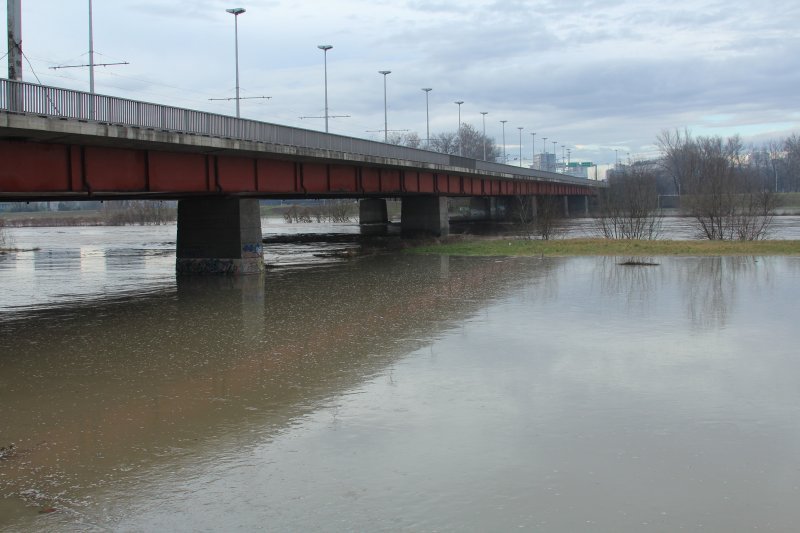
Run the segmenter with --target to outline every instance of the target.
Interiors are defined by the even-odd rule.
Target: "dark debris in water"
[[[637,260],[630,260],[619,263],[619,265],[624,266],[659,266],[659,263]]]
[[[0,447],[0,460],[8,459],[12,457],[16,454],[16,447],[13,443],[6,447]]]

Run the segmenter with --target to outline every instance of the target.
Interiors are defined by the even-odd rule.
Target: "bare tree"
[[[513,213],[522,236],[531,240],[536,232],[536,227],[535,223],[536,219],[536,197],[528,195],[515,195],[513,202]]]
[[[563,197],[548,195],[544,196],[516,195],[513,200],[512,215],[522,236],[529,239],[540,238],[544,240],[549,240],[557,236],[563,230]]]
[[[683,197],[683,207],[687,214],[694,218],[701,235],[711,240],[727,240],[731,239],[752,240],[765,238],[774,213],[776,197],[765,186],[755,170],[744,165],[742,140],[736,135],[725,139],[715,136],[684,140],[692,145],[697,157],[697,172],[685,183],[688,194]]]
[[[430,149],[437,152],[454,155],[458,154],[458,137],[456,132],[444,132],[432,134],[430,141]]]
[[[103,203],[103,214],[106,224],[112,226],[135,225],[162,225],[176,221],[177,212],[174,207],[161,200],[123,200]]]
[[[672,178],[676,193],[680,195],[686,192],[685,188],[687,183],[691,181],[697,175],[699,162],[697,147],[688,130],[681,131],[676,129],[673,133],[665,129],[657,136],[657,143],[662,153],[661,163],[664,171]]]
[[[598,199],[598,207],[595,218],[596,226],[606,239],[656,239],[660,235],[663,217],[658,204],[657,170],[653,164],[640,163],[624,167],[623,170],[614,172],[609,178],[609,187],[601,190]]]
[[[459,132],[445,132],[432,135],[430,141],[430,149],[437,152],[477,159],[482,160],[484,156],[484,142],[486,151],[486,160],[494,162],[500,157],[500,150],[495,144],[493,139],[484,135],[469,124],[463,123]]]
[[[12,241],[10,237],[7,233],[5,229],[5,221],[0,217],[0,251],[10,248],[12,245]]]
[[[783,149],[785,152],[785,163],[786,167],[785,171],[786,177],[784,184],[784,190],[796,191],[800,190],[800,136],[793,134],[783,141]]]
[[[413,148],[420,148],[422,142],[419,136],[416,132],[394,132],[388,135],[387,142],[391,144]]]
[[[536,232],[542,240],[549,240],[559,235],[565,226],[563,224],[564,218],[563,197],[548,195],[536,197],[537,204],[536,215],[534,221],[534,227]]]

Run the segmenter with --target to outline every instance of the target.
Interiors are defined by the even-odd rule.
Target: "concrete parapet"
[[[219,198],[182,199],[178,203],[178,227],[176,261],[176,270],[178,274],[247,274],[260,273],[264,271],[263,248],[259,204],[257,199]]]

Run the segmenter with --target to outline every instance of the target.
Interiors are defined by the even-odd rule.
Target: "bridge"
[[[603,184],[587,179],[298,128],[5,79],[0,80],[0,201],[100,200],[119,199],[178,199],[177,272],[250,272],[263,270],[259,199],[338,198],[360,199],[360,223],[386,223],[386,198],[401,198],[401,225],[404,233],[424,232],[446,236],[449,227],[447,197],[468,197],[492,212],[509,211],[522,200],[535,207],[535,197],[562,196],[565,209],[583,208]]]

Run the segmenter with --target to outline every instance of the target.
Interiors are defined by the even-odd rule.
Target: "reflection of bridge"
[[[258,198],[361,198],[361,223],[386,222],[386,197],[401,197],[403,231],[425,231],[440,235],[448,233],[447,197],[470,197],[491,212],[509,211],[519,197],[528,201],[539,196],[561,196],[566,209],[585,206],[588,196],[595,194],[598,182],[573,177],[354,138],[123,99],[0,79],[0,200],[23,200],[157,198],[179,198],[178,271],[218,270],[243,272],[263,269]]]

